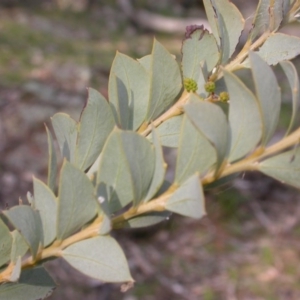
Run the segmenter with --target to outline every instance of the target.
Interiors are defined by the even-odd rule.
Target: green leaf
[[[109,80],[109,97],[110,103],[113,108],[121,126],[124,129],[136,130],[142,123],[145,119],[147,111],[150,80],[147,72],[143,66],[140,63],[125,55],[117,52],[112,66],[110,79]]]
[[[115,121],[118,125],[118,126],[122,128],[128,128],[130,110],[129,112],[129,105],[127,97],[128,97],[126,88],[123,82],[111,71],[109,77],[109,104],[111,108]]]
[[[104,235],[108,234],[111,231],[112,227],[110,216],[111,215],[109,207],[109,202],[111,198],[111,194],[112,194],[110,189],[105,183],[101,182],[97,185],[96,190],[97,198],[100,210],[98,215],[102,216],[102,222],[99,230],[99,234]]]
[[[216,66],[220,58],[220,54],[216,40],[212,34],[205,30],[203,26],[201,26],[196,29],[183,41],[182,50],[182,69],[184,78],[189,78],[193,79],[198,83],[199,76],[204,74],[199,74],[201,71],[201,65],[204,61],[206,62],[208,73]]]
[[[126,156],[122,147],[122,143],[120,135],[116,128],[108,138],[104,146],[100,159],[98,169],[97,178],[97,182],[99,185],[102,181],[107,187],[107,196],[109,203],[110,210],[112,213],[117,211],[121,209],[129,203],[133,201],[134,197],[134,189],[129,167]]]
[[[271,14],[270,15],[270,25],[271,30],[277,30],[280,26],[284,17],[284,12],[285,14],[284,7],[284,3],[288,1],[285,0],[276,0],[278,1],[274,1],[274,3],[272,7],[270,8],[273,10],[270,10]],[[273,17],[272,15],[273,13]]]
[[[199,219],[206,214],[204,204],[204,197],[201,184],[200,185],[199,174],[196,173],[183,183],[172,195],[169,199],[166,204],[166,209],[173,212],[177,213],[181,215]]]
[[[75,161],[75,154],[77,135],[77,125],[76,121],[72,119],[69,115],[62,113],[57,113],[51,118],[53,127],[59,146],[59,148],[63,157],[65,157],[68,161],[73,162]]]
[[[18,257],[22,257],[25,255],[29,248],[25,240],[17,230],[15,230],[11,233],[12,237],[12,244],[11,253],[10,257],[12,262],[16,262],[18,258]]]
[[[196,92],[199,96],[205,99],[206,97],[207,99],[208,94],[205,88],[205,85],[207,81],[209,76],[208,75],[206,67],[206,63],[205,62],[201,62],[199,68],[199,76],[197,82],[197,86],[198,88]]]
[[[179,68],[177,63],[173,56],[157,41],[155,39],[154,42],[151,57],[151,68],[149,72],[150,80],[150,91],[148,92],[149,96],[146,120],[150,122],[155,119],[169,107],[173,104],[182,87],[182,80]]]
[[[97,211],[97,205],[93,190],[93,185],[84,172],[80,170],[68,162],[64,161],[61,172],[61,175],[59,185],[58,201],[57,222],[57,238],[61,240],[65,239],[78,230],[95,216]]]
[[[85,107],[81,115],[80,122],[78,128],[78,135],[76,149],[76,165],[82,170],[86,170],[96,159],[98,157],[109,134],[113,129],[115,124],[113,115],[109,105],[104,97],[100,93],[93,89],[89,88],[88,93],[88,99]]]
[[[10,254],[13,240],[10,232],[8,228],[2,220],[0,218],[0,266],[4,265],[6,263],[10,260]]]
[[[280,62],[280,66],[281,66],[288,80],[291,89],[292,95],[292,108],[293,106],[292,114],[289,126],[287,130],[286,135],[290,133],[290,132],[293,128],[297,114],[300,102],[299,78],[297,71],[295,67],[291,62],[287,61],[282,61],[284,62]]]
[[[152,226],[167,220],[170,218],[171,214],[170,212],[166,211],[162,212],[152,212],[145,214],[140,215],[125,221],[122,223],[118,224],[118,228],[140,228]]]
[[[262,135],[262,124],[260,111],[257,99],[252,93],[237,76],[224,70],[224,76],[230,98],[229,113],[229,123],[231,131],[231,144],[229,157],[229,161],[234,161],[241,158],[254,149],[260,140]]]
[[[56,232],[55,228],[56,224],[56,219],[57,205],[55,196],[48,186],[46,186],[43,182],[36,178],[33,178],[34,193],[34,197],[33,206],[40,214],[43,228],[43,246],[47,246],[52,243],[56,236]]]
[[[99,167],[100,159],[101,159],[102,151],[100,154],[93,164],[86,173],[88,177],[89,177],[91,181],[94,181],[95,176]]]
[[[176,164],[175,181],[178,183],[182,183],[197,171],[202,175],[216,162],[216,152],[214,148],[203,134],[197,130],[186,115],[185,115],[182,122],[182,125],[178,150],[177,160]]]
[[[240,176],[240,172],[237,173],[234,173],[230,175],[220,178],[210,183],[203,186],[204,190],[211,190],[213,191],[217,189],[215,188],[219,188],[222,187],[224,191],[225,188],[226,190],[226,186],[228,187],[230,186],[231,188],[233,180],[239,177]]]
[[[249,55],[255,87],[257,95],[260,105],[262,115],[263,129],[262,142],[262,146],[265,146],[269,141],[275,132],[279,117],[281,101],[281,93],[275,76],[273,71],[268,65],[257,53],[251,52]]]
[[[286,14],[287,4],[288,1],[284,0],[277,0],[273,1],[273,6],[272,1],[268,0],[260,0],[257,7],[253,23],[253,28],[251,32],[251,40],[255,39],[259,34],[265,32],[269,29],[271,31],[278,29],[282,21],[285,14]],[[289,2],[288,5],[289,7]]]
[[[17,262],[13,263],[13,269],[10,276],[9,281],[10,282],[17,282],[20,276],[21,272],[21,257],[19,256],[16,261]]]
[[[55,287],[55,283],[43,267],[36,267],[38,268],[29,269],[22,272],[18,283],[7,283],[0,285],[0,299],[23,300],[35,300],[44,299],[52,294]]]
[[[106,215],[104,213],[103,218],[98,234],[99,233],[101,235],[105,235],[109,234],[110,230],[111,232],[112,227],[110,218]]]
[[[227,91],[227,88],[225,82],[224,77],[219,78],[221,79],[216,80],[215,85],[216,85],[215,94],[219,95],[222,92]]]
[[[300,38],[293,36],[281,33],[274,33],[269,37],[257,52],[269,65],[275,65],[281,61],[285,60],[289,60],[299,55],[300,53]]]
[[[137,59],[139,63],[143,66],[148,73],[152,72],[151,71],[152,57],[152,55],[150,54],[148,55],[147,55],[139,59]]]
[[[168,147],[178,147],[180,130],[182,122],[183,117],[184,116],[181,115],[170,118],[157,127],[156,131],[159,136],[162,145]],[[148,139],[152,140],[152,136],[148,135]]]
[[[143,200],[146,195],[152,180],[154,170],[155,158],[154,151],[149,141],[145,138],[134,132],[126,131],[115,129],[108,139],[104,147],[99,166],[97,178],[97,183],[102,182],[106,184],[112,189],[110,203],[110,208],[112,212],[119,210],[132,201],[136,205]]]
[[[49,157],[48,162],[48,179],[47,183],[50,189],[54,192],[56,188],[57,165],[57,159],[54,144],[52,135],[47,126],[45,126],[46,128],[48,144],[48,153]]]
[[[163,183],[166,171],[167,166],[164,160],[163,154],[158,135],[156,131],[153,126],[152,130],[153,142],[153,143],[155,151],[155,161],[154,170],[150,186],[149,186],[147,194],[145,197],[144,201],[146,202],[153,198],[153,197],[158,191]]]
[[[240,12],[234,4],[227,0],[205,0],[203,1],[209,22],[211,26],[212,31],[219,45],[220,45],[222,58],[221,61],[223,63],[227,62],[234,52],[239,41],[245,22]]]
[[[220,41],[219,26],[216,13],[215,11],[216,9],[213,2],[210,0],[203,0],[203,2],[205,9],[206,15],[210,25],[211,31],[215,37],[216,40],[219,46],[220,46]]]
[[[13,225],[19,232],[25,240],[30,249],[31,252],[34,258],[36,257],[38,250],[40,246],[43,242],[43,238],[42,223],[41,218],[38,212],[33,209],[29,206],[25,205],[20,205],[12,208],[9,210],[3,212],[9,220]]]
[[[278,180],[283,183],[288,184],[297,188],[300,188],[300,153],[299,148],[282,153],[271,158],[265,160],[259,164],[259,170],[265,174],[274,178]]]
[[[109,236],[101,236],[81,241],[70,246],[63,251],[62,256],[69,264],[79,271],[86,275],[105,282],[132,282],[133,280],[130,273],[126,259],[122,250],[116,241]]]
[[[227,122],[226,117],[221,108],[216,105],[209,102],[201,101],[195,95],[191,95],[190,102],[184,108],[185,112],[192,123],[210,142],[215,149],[217,154],[217,160],[216,169],[217,171],[225,159],[228,153],[229,127]]]
[[[250,34],[251,34],[251,38],[252,40],[256,38],[260,33],[260,32],[264,32],[268,29],[270,20],[269,9],[270,5],[270,0],[259,0],[259,2],[257,6],[256,11],[252,25],[253,27]]]
[[[286,1],[283,1],[283,16],[286,16],[290,10],[291,6],[294,1],[295,0],[290,0]]]
[[[106,184],[104,182],[100,182],[96,184],[96,193],[99,206],[99,214],[101,214],[103,213],[109,216],[110,216],[111,213],[109,209],[108,202],[110,201],[112,192],[113,192],[111,188]]]

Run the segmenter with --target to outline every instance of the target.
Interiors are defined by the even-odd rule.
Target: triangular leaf
[[[19,256],[14,264],[14,262],[12,262],[13,266],[13,269],[10,276],[9,281],[10,282],[17,282],[20,276],[21,272],[21,257]]]
[[[251,52],[249,55],[252,71],[254,81],[258,100],[260,104],[262,115],[263,129],[262,142],[262,146],[265,146],[269,141],[275,132],[279,117],[281,101],[281,93],[275,76],[273,71],[268,65],[257,53]]]
[[[69,115],[62,113],[57,113],[51,118],[53,127],[59,146],[59,148],[63,157],[65,157],[68,161],[73,162],[75,161],[75,154],[77,135],[77,125],[76,121],[72,119]]]
[[[129,167],[126,156],[122,147],[121,146],[121,140],[119,132],[116,130],[114,130],[107,140],[104,146],[100,159],[98,167],[97,180],[98,184],[102,182],[106,184],[108,190],[107,192],[109,204],[110,209],[112,213],[124,207],[134,199],[134,189]]]
[[[109,104],[111,108],[115,121],[119,127],[123,128],[127,128],[128,126],[130,112],[129,109],[128,96],[126,88],[123,82],[111,71],[109,77]]]
[[[286,1],[283,1],[283,16],[286,16],[290,10],[291,6],[294,1],[295,0],[290,0]]]
[[[152,56],[150,53],[149,55],[147,55],[139,59],[137,59],[139,62],[145,69],[149,74],[151,70]]]
[[[209,102],[201,101],[196,95],[191,95],[190,102],[184,108],[185,112],[190,120],[195,126],[210,142],[216,150],[217,154],[217,161],[216,170],[218,170],[221,165],[226,157],[228,153],[229,127],[225,115],[220,107],[216,105]]]
[[[282,182],[293,186],[300,189],[300,149],[298,148],[283,153],[270,158],[265,160],[259,164],[259,170],[265,174],[274,178]]]
[[[244,28],[244,20],[240,12],[235,5],[231,2],[227,0],[204,0],[203,2],[205,6],[206,13],[213,33],[220,46],[222,58],[221,61],[223,63],[227,62],[232,55],[235,50],[242,32]]]
[[[266,40],[257,53],[270,65],[275,65],[281,61],[285,60],[289,60],[295,57],[300,54],[300,38],[293,36],[281,33],[274,33]],[[273,50],[276,49],[276,51]]]
[[[48,153],[49,157],[48,162],[48,179],[47,183],[50,189],[54,192],[56,188],[57,165],[57,159],[54,144],[52,135],[47,126],[45,126],[46,128],[48,144]]]
[[[290,133],[290,132],[293,128],[300,103],[300,94],[299,83],[299,79],[297,71],[295,67],[291,62],[287,61],[282,61],[284,62],[280,62],[280,66],[281,66],[288,80],[291,89],[292,95],[292,114],[289,126],[287,130],[286,135]]]
[[[97,237],[81,241],[70,246],[63,251],[62,256],[69,264],[79,271],[86,275],[105,282],[132,282],[133,280],[130,273],[126,259],[122,250],[116,241],[112,238],[108,236],[100,236]]]
[[[208,93],[205,88],[205,84],[207,83],[209,75],[208,77],[208,74],[206,64],[205,62],[201,62],[199,68],[199,76],[197,82],[197,88],[198,88],[196,92],[199,96],[205,99],[208,95]]]
[[[25,240],[20,234],[17,230],[15,230],[11,233],[13,242],[12,241],[11,256],[10,254],[11,260],[12,262],[16,262],[18,258],[18,257],[22,257],[25,255],[29,248]]]
[[[259,0],[258,7],[257,5],[255,16],[253,22],[253,28],[251,33],[252,39],[255,39],[257,35],[261,32],[265,32],[268,28],[269,26],[270,16],[269,14],[270,0]]]
[[[8,228],[2,220],[0,218],[0,266],[1,266],[6,263],[10,260],[10,255],[12,244],[13,239]]]
[[[82,170],[86,170],[96,159],[99,155],[101,151],[106,139],[109,134],[113,129],[115,124],[113,115],[108,103],[104,97],[100,93],[95,90],[90,88],[88,91],[88,99],[81,116],[80,121],[78,128],[78,135],[76,149],[76,165]]]
[[[105,235],[109,234],[110,230],[111,232],[112,227],[110,218],[105,214],[103,214],[103,217],[100,228],[98,232],[101,235]]]
[[[197,171],[202,175],[216,162],[216,151],[204,135],[200,132],[195,127],[187,117],[188,116],[184,116],[182,123],[182,125],[176,165],[175,180],[178,183],[182,183]]]
[[[152,181],[155,168],[155,152],[149,141],[145,138],[136,133],[132,132],[120,132],[120,136],[122,141],[123,149],[126,156],[127,160],[129,166],[134,188],[134,197],[133,204],[138,205],[140,201],[146,197],[147,193]],[[160,173],[159,177],[162,175]]]
[[[182,81],[178,64],[174,58],[158,41],[154,40],[154,42],[151,57],[151,68],[149,72],[150,80],[150,86],[149,99],[147,111],[147,116],[146,120],[151,121],[155,119],[171,105],[175,100],[182,87]]]
[[[220,58],[220,54],[216,40],[213,35],[208,32],[203,26],[197,26],[192,32],[188,34],[183,42],[182,49],[182,69],[184,78],[189,78],[193,79],[197,82],[200,75],[200,66],[204,61],[206,62],[208,73],[216,66]]]
[[[97,178],[97,183],[103,182],[112,189],[110,203],[110,209],[114,212],[122,208],[133,200],[135,206],[145,197],[153,177],[155,159],[154,152],[149,141],[145,138],[136,133],[127,131],[121,131],[117,129],[112,132],[104,147],[99,166]]]
[[[145,202],[150,200],[158,191],[163,183],[166,171],[166,167],[167,167],[166,163],[164,161],[163,154],[158,135],[155,129],[153,127],[152,129],[153,143],[155,151],[155,161],[154,172],[153,174],[151,183],[148,189],[147,195],[146,196],[144,200]]]
[[[19,281],[16,283],[7,283],[0,285],[0,299],[23,300],[33,300],[44,299],[52,294],[55,287],[55,284],[53,280],[45,270],[43,267],[38,267],[33,269],[25,270],[22,272]]]
[[[260,33],[265,32],[269,29],[272,31],[277,29],[280,25],[282,21],[284,14],[284,6],[283,8],[284,3],[289,2],[286,0],[278,0],[274,1],[266,0],[260,0],[257,7],[253,23],[253,28],[251,32],[251,40],[255,39]]]
[[[78,230],[95,216],[97,211],[97,205],[93,189],[93,185],[84,172],[80,170],[65,160],[61,172],[59,187],[58,200],[57,223],[56,229],[57,231],[57,237],[59,240],[63,240]]]
[[[39,213],[27,205],[20,205],[12,208],[9,210],[3,212],[9,220],[13,225],[19,232],[25,240],[30,249],[33,256],[35,258],[37,254],[38,250],[40,246],[43,242],[43,237],[42,222]]]
[[[204,197],[201,184],[200,183],[199,176],[197,173],[191,177],[178,188],[172,195],[168,200],[166,204],[166,209],[179,214],[190,217],[198,219],[202,217],[206,214],[204,204]]]
[[[184,116],[180,115],[171,118],[167,120],[160,125],[158,126],[156,130],[159,136],[162,145],[168,147],[173,147],[178,148],[180,130],[183,117]],[[147,137],[151,140],[152,140],[152,135],[148,135]]]
[[[111,214],[109,207],[109,203],[111,199],[111,193],[110,189],[105,183],[101,182],[97,184],[96,188],[96,192],[99,208],[99,213],[98,213],[102,218],[102,220],[99,231],[99,234],[104,235],[108,234],[111,230],[112,226],[110,218]]]
[[[229,113],[229,123],[231,131],[231,143],[229,161],[237,160],[253,150],[260,140],[262,135],[262,124],[260,111],[257,99],[255,97],[252,93],[237,76],[224,70],[224,76],[230,98]]]
[[[203,3],[204,5],[207,18],[208,19],[211,30],[216,40],[218,45],[220,46],[220,40],[219,25],[217,21],[217,18],[214,5],[213,5],[214,3],[210,0],[203,0]]]
[[[117,224],[117,228],[140,228],[152,226],[167,220],[170,218],[171,214],[170,212],[166,211],[162,212],[153,212],[137,216],[128,220],[124,221],[123,223]]]
[[[145,119],[147,111],[149,87],[150,82],[148,73],[140,63],[125,55],[117,52],[111,69],[111,73],[109,81],[109,99],[110,103],[117,115],[120,124],[123,129],[127,129],[136,130]]]
[[[43,245],[46,246],[50,244],[54,240],[56,236],[56,232],[55,228],[56,224],[56,219],[57,205],[55,196],[51,190],[41,181],[36,178],[33,178],[34,192],[34,200],[33,205],[35,209],[39,211],[41,218],[43,229],[44,236]]]

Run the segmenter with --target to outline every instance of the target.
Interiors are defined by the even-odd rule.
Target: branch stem
[[[218,174],[212,171],[205,176],[201,181],[202,184],[208,184],[220,178],[236,173],[247,171],[252,171],[259,170],[259,166],[260,162],[269,157],[280,153],[288,148],[298,144],[300,139],[300,127],[298,129],[278,142],[266,148],[259,148],[246,158],[232,164],[228,163],[222,168]],[[46,248],[41,248],[36,258],[32,256],[26,257],[22,262],[22,269],[29,268],[46,259],[54,257],[62,257],[64,249],[77,242],[99,235],[99,230],[103,221],[103,217],[101,215],[85,228],[69,237],[64,240],[58,240]],[[120,228],[127,221],[137,216],[152,212],[160,212],[165,211],[166,203],[170,197],[179,186],[173,184],[168,190],[157,198],[145,203],[141,203],[137,206],[132,207],[123,213],[111,219],[113,229]],[[263,33],[257,40],[252,43],[251,35],[243,48],[237,56],[233,60],[218,71],[218,80],[223,76],[223,69],[231,72],[238,69],[247,57],[250,51],[257,50],[274,32],[274,0],[271,0],[271,17],[269,30]],[[183,113],[183,107],[187,102],[191,94],[184,90],[177,102],[164,113],[151,123],[144,123],[138,131],[142,136],[147,136],[155,128],[167,120]],[[12,261],[0,275],[0,283],[9,281],[14,270],[15,265]],[[300,0],[296,0],[290,12],[290,16],[295,13],[300,9]]]
[[[245,171],[254,171],[259,169],[259,162],[270,156],[277,154],[299,143],[300,137],[300,127],[298,129],[278,142],[272,145],[267,148],[258,148],[253,154],[242,160],[232,164],[229,164],[224,168],[222,173],[217,177],[220,178],[225,177],[234,173],[237,173]],[[208,184],[216,180],[214,173],[210,172],[209,174],[202,179],[202,184]]]
[[[62,257],[62,251],[69,246],[75,243],[98,235],[103,219],[102,217],[99,217],[94,220],[94,222],[84,229],[62,241],[55,241],[52,245],[45,249],[41,250],[36,259],[31,256],[26,258],[22,263],[22,269],[25,269],[34,266],[37,262],[48,258],[55,257]],[[159,211],[165,211],[165,205],[167,201],[177,187],[176,185],[172,185],[165,193],[161,195],[157,198],[149,202],[143,203],[136,207],[132,207],[127,211],[120,215],[112,219],[112,227],[116,229],[121,227],[121,226],[125,221],[137,216],[148,212]],[[9,275],[12,271],[11,266],[4,274],[2,277],[0,275],[0,282],[5,281]]]
[[[185,89],[177,102],[164,113],[150,124],[148,125],[146,129],[139,133],[143,136],[146,136],[151,132],[153,127],[155,128],[159,126],[160,124],[173,117],[179,115],[183,113],[183,108],[184,104],[186,104],[189,98],[190,94]]]
[[[245,46],[237,56],[237,57],[224,67],[224,69],[231,72],[237,69],[240,64],[247,58],[249,51],[251,51],[255,50],[262,45],[271,34],[271,32],[270,31],[266,31],[252,44],[247,42]],[[220,78],[224,75],[223,74],[221,71],[218,77],[219,78]]]

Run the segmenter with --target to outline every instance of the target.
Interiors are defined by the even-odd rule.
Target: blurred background
[[[198,0],[162,0],[158,1],[144,0],[137,1],[131,0],[0,0],[0,199],[2,208],[14,206],[21,196],[24,200],[27,191],[32,191],[32,175],[45,180],[47,168],[47,143],[44,124],[50,125],[50,117],[60,110],[78,119],[86,97],[86,87],[93,87],[107,97],[107,85],[110,66],[117,50],[135,58],[151,53],[151,47],[154,35],[180,62],[180,48],[186,25],[195,24],[207,24],[202,2]],[[300,299],[300,197],[299,192],[256,173],[243,175],[228,185],[206,191],[208,215],[200,221],[174,216],[168,222],[146,230],[122,231],[114,233],[124,249],[136,282],[135,287],[123,294],[118,285],[103,284],[83,276],[61,261],[48,262],[48,268],[59,286],[49,299],[96,300],[163,300],[168,299],[181,300],[259,300]],[[286,86],[282,86],[284,103],[277,135],[282,134],[288,123],[291,109],[289,104],[290,92]],[[257,1],[233,1],[247,18],[253,16]],[[289,32],[299,35],[299,26],[290,26]],[[294,61],[300,67],[299,60]],[[278,71],[279,78],[283,75]]]

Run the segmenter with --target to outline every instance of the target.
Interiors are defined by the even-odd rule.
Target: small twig
[[[151,132],[153,127],[157,127],[164,122],[169,119],[175,116],[179,115],[183,113],[183,107],[187,102],[191,94],[185,91],[184,91],[181,96],[179,100],[171,107],[164,113],[150,124],[146,127],[147,128],[140,131],[142,132],[137,131],[143,136],[146,136]]]

